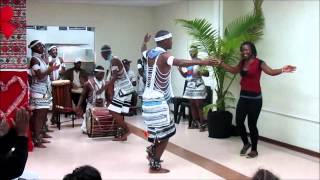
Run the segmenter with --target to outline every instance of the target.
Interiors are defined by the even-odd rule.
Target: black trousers
[[[247,116],[248,118],[248,125],[250,133],[250,137],[252,145],[252,151],[256,151],[257,150],[258,136],[259,136],[257,126],[257,122],[262,106],[262,98],[256,99],[252,99],[240,97],[240,98],[237,105],[236,112],[236,122],[237,128],[239,132],[244,145],[248,143],[248,141],[247,132],[244,123]]]
[[[77,93],[71,93],[71,97],[74,104],[77,106],[78,103],[80,99],[81,94]],[[81,105],[82,111],[85,112],[86,112],[86,101],[84,100]]]

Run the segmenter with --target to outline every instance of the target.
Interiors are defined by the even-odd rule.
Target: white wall
[[[88,44],[90,48],[94,48],[94,39],[95,39],[94,35],[94,31],[80,30],[59,30],[59,26],[47,26],[47,30],[45,31],[33,29],[27,29],[27,35],[28,33],[27,40],[27,44],[28,44],[33,40],[37,39],[43,42],[54,44]],[[69,38],[64,38],[67,37]]]
[[[140,56],[140,48],[145,32],[152,31],[153,27],[148,26],[153,24],[151,10],[151,8],[143,7],[135,7],[113,6],[100,5],[78,4],[71,4],[45,3],[38,0],[27,0],[27,23],[31,25],[43,25],[88,26],[95,27],[95,46],[97,54],[97,64],[107,66],[107,64],[100,55],[100,47],[105,44],[112,45],[113,53],[121,58],[127,58],[132,60],[135,62]],[[136,65],[132,64],[132,68],[135,70]]]
[[[319,1],[264,1],[263,5],[263,9],[266,21],[263,39],[256,44],[259,58],[263,59],[270,67],[279,68],[287,64],[297,65],[297,71],[292,74],[284,74],[279,76],[273,77],[263,74],[261,80],[263,95],[263,108],[258,123],[260,135],[304,148],[319,152]],[[244,14],[253,8],[252,1],[229,1],[224,1],[224,25],[230,22],[234,17]],[[239,95],[239,82],[237,81],[233,85],[232,89],[235,95]]]
[[[95,32],[93,31],[81,30],[59,30],[59,26],[47,26],[47,30],[45,30],[27,29],[27,44],[34,40],[39,40],[44,43],[57,44],[88,44],[87,48],[94,49],[95,37]],[[27,57],[31,57],[31,51],[29,48],[27,55]],[[64,38],[67,37],[69,38]]]

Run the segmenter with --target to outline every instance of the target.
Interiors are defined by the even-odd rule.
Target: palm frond
[[[218,106],[215,104],[210,104],[203,107],[203,111],[206,115],[210,110],[212,111],[214,111],[212,110]]]
[[[238,18],[232,22],[226,27],[224,37],[224,52],[227,53],[236,48],[240,46],[240,44],[244,41],[250,41],[255,42],[261,38],[263,34],[264,21],[264,17],[259,15],[258,17],[255,13],[251,13],[251,14],[244,16]]]
[[[205,19],[199,19],[189,20],[181,19],[177,19],[176,22],[180,24],[187,30],[188,34],[192,36],[205,50],[208,54],[209,56],[211,55],[215,55],[216,49],[216,45],[215,45],[217,38],[217,34],[216,30],[212,29],[211,24]]]

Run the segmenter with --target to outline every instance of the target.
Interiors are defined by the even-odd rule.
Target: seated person
[[[83,113],[81,108],[81,103],[82,105],[85,100],[87,102],[86,111],[93,107],[106,107],[106,83],[104,80],[105,71],[103,67],[101,66],[97,66],[94,71],[94,77],[90,79],[84,84],[82,94],[81,94],[79,102],[78,102],[76,110],[79,115]],[[82,123],[81,130],[85,133],[87,132],[85,118],[84,119]]]
[[[70,80],[71,84],[72,84],[71,95],[72,100],[75,105],[77,105],[81,94],[84,83],[88,80],[88,76],[87,72],[83,69],[81,67],[81,59],[77,58],[76,59],[74,63],[74,67],[65,71],[64,75],[64,79],[69,80]],[[83,101],[81,106],[83,111],[85,111],[86,103],[87,102]]]
[[[6,118],[0,114],[0,148],[0,179],[2,180],[12,179],[18,177],[23,173],[28,156],[28,144],[27,131],[29,127],[29,114],[24,108],[16,110],[16,114],[15,121],[11,123],[14,125],[11,129],[9,124],[10,124]]]
[[[63,179],[64,180],[102,180],[102,178],[100,172],[95,168],[91,166],[87,165],[76,168],[72,173],[66,175]]]

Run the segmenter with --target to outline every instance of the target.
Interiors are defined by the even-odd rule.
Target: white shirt
[[[80,78],[80,71],[76,72],[74,69],[73,74],[73,82],[76,86],[81,87]]]
[[[65,66],[65,65],[63,62],[62,64],[59,57],[54,58],[51,56],[49,56],[49,62],[54,62],[54,65],[58,66],[59,65],[60,65],[59,69],[53,71],[51,75],[50,74],[50,79],[53,81],[58,80],[60,76],[60,72],[63,66],[64,68]]]

